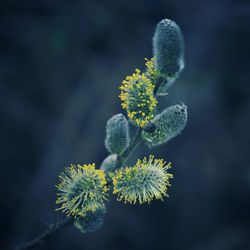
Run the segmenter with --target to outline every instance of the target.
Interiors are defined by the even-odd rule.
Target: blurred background
[[[124,205],[111,198],[103,227],[94,233],[83,235],[74,227],[65,228],[40,249],[129,250],[159,249],[178,250],[250,250],[250,175],[249,156],[250,137],[249,133],[250,123],[249,109],[250,105],[249,69],[250,51],[250,1],[213,1],[200,1],[128,0],[124,1],[110,0],[35,0],[0,0],[0,138],[1,144],[0,188],[1,192],[0,207],[1,249],[12,249],[21,242],[29,240],[41,233],[52,222],[62,218],[61,213],[54,212],[55,204],[57,176],[62,169],[71,163],[95,163],[99,166],[107,154],[104,145],[106,120],[114,114],[121,112],[118,87],[125,76],[132,73],[136,67],[143,69],[144,58],[152,56],[152,37],[156,23],[165,17],[175,20],[183,31],[186,48],[186,67],[167,97],[161,98],[162,108],[182,102],[188,105],[189,117],[188,125],[181,135],[166,144],[151,150],[144,146],[137,150],[130,160],[131,165],[139,157],[152,153],[173,163],[174,178],[167,201],[154,201],[151,205],[135,206]]]

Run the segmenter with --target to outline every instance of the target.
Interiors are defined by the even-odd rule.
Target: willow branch
[[[158,90],[160,86],[164,80],[164,78],[162,77],[158,77],[155,83],[154,94],[157,95]]]
[[[60,230],[72,224],[73,222],[73,218],[69,217],[61,221],[54,223],[53,223],[40,235],[34,239],[26,243],[22,244],[15,249],[18,250],[22,250],[33,249],[37,247],[41,244],[45,242],[54,234]]]
[[[135,135],[132,140],[129,146],[125,152],[120,156],[118,157],[117,164],[116,168],[119,168],[123,166],[134,151],[139,145],[142,141],[141,137],[141,133],[142,129],[141,128],[137,128]]]

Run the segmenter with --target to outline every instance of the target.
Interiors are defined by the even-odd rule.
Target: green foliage
[[[155,129],[153,132],[149,132],[143,131],[142,134],[143,139],[151,146],[156,146],[165,143],[176,136],[183,130],[186,125],[187,121],[187,107],[183,104],[181,105],[175,105],[170,107],[166,109],[155,117],[155,119],[151,122],[155,125]]]
[[[116,114],[107,121],[106,130],[106,134],[105,145],[110,154],[114,154],[121,155],[128,148],[130,140],[128,123],[126,117],[122,114]]]

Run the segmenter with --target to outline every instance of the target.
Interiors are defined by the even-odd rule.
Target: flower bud
[[[187,106],[183,104],[181,105],[175,105],[170,107],[166,109],[162,112],[160,114],[156,115],[152,123],[154,123],[156,128],[152,133],[144,131],[142,133],[142,138],[151,146],[156,146],[165,143],[176,136],[183,130],[186,125],[187,121]]]
[[[101,165],[100,169],[101,169],[105,172],[107,173],[115,170],[117,160],[117,156],[116,154],[112,154],[110,155],[104,159],[104,160]]]
[[[180,29],[178,25],[174,21],[167,19],[163,19],[157,24],[153,39],[153,53],[156,60],[156,68],[160,73],[164,80],[158,90],[158,94],[162,95],[166,94],[166,91],[172,84],[184,67],[184,43],[182,34]]]
[[[80,233],[86,233],[93,232],[100,228],[103,224],[104,218],[105,213],[106,215],[106,207],[104,206],[100,208],[99,208],[94,212],[87,212],[85,216],[77,218],[74,222],[74,226],[82,232]]]
[[[129,145],[130,140],[128,122],[126,118],[123,114],[116,114],[107,121],[106,130],[106,134],[105,145],[110,154],[114,154],[121,155],[126,150]]]

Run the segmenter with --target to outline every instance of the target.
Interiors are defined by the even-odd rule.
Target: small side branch
[[[34,239],[26,243],[22,244],[15,249],[17,250],[21,250],[34,249],[34,248],[48,240],[49,236],[50,237],[58,231],[72,224],[73,222],[73,218],[70,217],[58,222],[52,224],[40,235]]]
[[[154,94],[157,95],[158,90],[160,86],[164,80],[164,78],[163,77],[159,77],[156,82],[155,85]]]
[[[125,152],[124,151],[123,155],[118,157],[117,168],[119,168],[123,166],[126,162],[130,156],[139,145],[142,141],[141,136],[142,129],[141,128],[137,128],[135,135],[132,140],[129,146]]]

